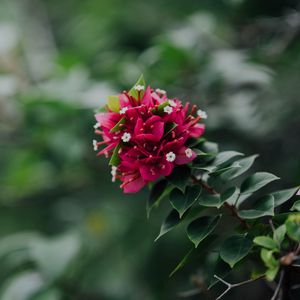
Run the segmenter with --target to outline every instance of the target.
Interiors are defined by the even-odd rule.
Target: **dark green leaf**
[[[239,188],[235,187],[230,187],[221,194],[221,202],[225,203],[224,202],[226,201],[229,204],[234,206],[236,204],[239,197]]]
[[[242,193],[240,194],[245,194],[252,193],[258,190],[266,185],[271,182],[279,179],[278,177],[270,173],[264,172],[259,172],[250,176],[244,180],[241,186],[240,192]]]
[[[163,223],[161,227],[160,232],[158,236],[155,240],[156,241],[162,236],[171,230],[179,224],[181,220],[179,216],[179,214],[174,208],[169,214]]]
[[[194,250],[194,248],[192,248],[183,258],[177,265],[174,270],[170,273],[169,277],[172,277],[175,273],[186,265],[189,261],[191,255]]]
[[[239,152],[233,151],[226,151],[218,153],[214,161],[214,165],[219,166],[217,165],[221,165],[225,163],[226,163],[232,159],[238,156],[243,156],[244,154]]]
[[[169,179],[167,180],[170,182],[184,193],[190,177],[191,171],[189,167],[187,166],[179,166],[175,167],[171,175],[165,178]]]
[[[190,223],[187,228],[187,234],[189,238],[195,245],[196,248],[203,239],[204,239],[214,230],[218,223],[221,217],[221,215],[217,215],[219,216],[204,216],[197,219]]]
[[[241,218],[246,219],[254,219],[259,217],[268,216],[273,216],[274,214],[274,197],[271,195],[266,195],[260,199],[254,204],[252,209],[239,211],[238,214]]]
[[[250,251],[252,247],[252,241],[244,235],[234,235],[226,240],[223,244],[220,249],[220,255],[223,260],[230,265],[231,268],[233,268],[235,264],[245,257]]]
[[[192,206],[199,197],[202,189],[200,185],[197,186],[187,187],[186,191],[187,192],[183,193],[178,189],[174,189],[170,194],[170,201],[172,205],[179,213],[181,218],[182,216],[188,208]]]
[[[229,181],[239,176],[245,172],[251,167],[258,155],[254,155],[241,159],[237,160],[235,163],[237,163],[242,167],[238,168],[234,168],[230,169],[225,172],[221,174],[221,179],[224,181]]]
[[[227,199],[221,199],[220,195],[218,194],[214,194],[216,195],[201,195],[199,200],[199,204],[203,206],[210,207],[215,207],[220,208],[222,205],[226,200]]]
[[[147,214],[148,218],[149,218],[152,208],[159,205],[160,201],[170,192],[172,187],[170,186],[168,186],[168,181],[166,180],[161,180],[157,182],[156,182],[152,188],[150,192],[149,199],[148,197],[147,204]]]
[[[287,201],[294,196],[297,190],[298,190],[298,186],[297,188],[293,188],[279,191],[272,193],[272,194],[274,198],[275,207],[279,206]]]

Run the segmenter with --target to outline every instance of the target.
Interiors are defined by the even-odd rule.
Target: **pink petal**
[[[195,124],[195,125],[189,128],[190,134],[190,136],[196,138],[202,136],[205,130],[205,124]]]
[[[143,177],[138,177],[132,181],[127,183],[122,187],[122,184],[121,187],[123,188],[123,192],[126,193],[135,193],[139,191],[145,186],[147,182],[146,182],[141,178]]]
[[[159,174],[158,169],[155,165],[149,164],[151,165],[141,165],[139,169],[142,177],[145,180],[150,181],[154,181],[160,177],[160,172]]]
[[[196,154],[193,150],[192,152],[192,156],[191,157],[187,157],[185,150],[189,148],[185,147],[181,147],[179,151],[176,153],[176,157],[175,162],[177,165],[181,165],[186,164],[194,160],[197,155]]]

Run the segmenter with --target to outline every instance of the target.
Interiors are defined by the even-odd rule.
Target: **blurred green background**
[[[200,259],[171,278],[167,277],[181,258],[192,246],[180,229],[154,243],[163,216],[169,208],[167,202],[147,220],[145,208],[147,189],[136,195],[123,195],[117,184],[111,184],[110,171],[105,158],[96,158],[92,146],[94,117],[93,110],[103,105],[107,96],[131,87],[142,72],[150,85],[168,90],[169,94],[195,103],[208,112],[207,137],[221,144],[221,148],[261,154],[255,168],[275,173],[282,178],[278,188],[300,184],[300,6],[297,0],[232,0],[214,1],[176,0],[128,1],[112,0],[0,0],[0,265],[0,300],[7,300],[132,300],[166,300],[179,299],[180,293],[201,285],[202,273],[210,269],[209,259]],[[253,299],[253,285],[231,292],[228,299]],[[262,282],[255,287],[255,299],[265,299],[271,292]],[[209,299],[210,295],[196,295],[185,299]],[[242,272],[234,276],[237,282],[244,276]],[[218,287],[213,291],[218,293],[222,287]]]

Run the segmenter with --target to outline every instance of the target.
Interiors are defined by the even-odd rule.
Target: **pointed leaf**
[[[162,236],[171,230],[179,224],[181,220],[179,216],[179,214],[174,208],[169,214],[163,223],[161,227],[160,232],[158,236],[155,240],[156,241]]]
[[[119,112],[120,110],[120,101],[119,96],[109,96],[108,99],[108,104],[107,104],[109,109],[114,112]]]
[[[190,223],[187,228],[187,234],[189,238],[195,245],[196,248],[202,240],[203,240],[214,230],[218,223],[221,217],[221,215],[217,215],[219,216],[204,216],[197,219]]]
[[[192,206],[199,197],[201,193],[202,189],[201,186],[193,186],[191,187],[187,187],[186,192],[187,193],[182,193],[178,188],[174,189],[170,194],[170,201],[172,205],[179,213],[181,218],[182,216],[188,208]]]
[[[134,86],[133,86],[129,92],[129,95],[133,96],[136,99],[138,99],[139,92],[134,88],[138,85],[144,86],[144,90],[140,91],[140,98],[142,99],[145,92],[146,86],[146,84],[142,73]]]
[[[271,194],[275,197],[274,198],[275,207],[279,206],[287,201],[295,195],[298,189],[298,187],[294,188],[278,191]]]
[[[237,163],[242,167],[238,168],[233,168],[221,174],[221,179],[224,181],[229,181],[239,176],[244,173],[251,167],[258,155],[254,155],[241,159],[237,160],[235,163]]]
[[[218,153],[214,161],[214,165],[218,166],[228,162],[232,159],[238,156],[244,156],[244,154],[239,152],[233,151],[226,151]]]
[[[122,117],[118,122],[110,131],[110,133],[116,132],[120,130],[120,125],[125,123],[126,120],[125,117]]]
[[[254,205],[252,209],[239,211],[238,214],[241,218],[246,219],[255,219],[259,217],[268,216],[274,216],[274,197],[271,195],[266,195],[257,201]]]
[[[115,148],[111,157],[110,162],[109,160],[109,165],[114,166],[118,166],[120,162],[119,153],[119,151],[121,147],[121,143],[119,143]]]
[[[252,247],[252,242],[249,238],[244,235],[234,235],[226,240],[223,244],[220,249],[220,255],[223,260],[230,265],[231,268],[233,268],[235,264],[245,257],[250,251]]]
[[[173,171],[170,176],[166,177],[168,180],[170,182],[176,187],[184,193],[189,179],[190,177],[191,171],[189,167],[185,165],[183,166],[179,166],[175,167]]]
[[[276,229],[275,230],[273,234],[273,238],[274,240],[277,244],[280,249],[280,246],[284,239],[286,232],[286,228],[285,224],[284,224],[280,226]]]
[[[222,205],[226,200],[227,199],[221,199],[220,195],[218,194],[214,194],[216,195],[201,195],[199,199],[199,204],[203,206],[210,207],[215,207],[220,208]]]
[[[239,197],[239,188],[235,187],[230,187],[221,194],[221,202],[227,202],[229,204],[234,206],[236,204]]]
[[[291,211],[300,211],[300,200],[296,200],[298,201],[294,202],[293,206],[291,207]]]
[[[300,213],[295,213],[291,215],[289,215],[289,216],[285,223],[286,227],[287,235],[292,239],[297,242],[300,242]]]
[[[252,175],[243,181],[240,191],[241,191],[241,194],[245,194],[252,193],[258,190],[266,185],[271,182],[279,179],[278,177],[270,173],[264,172],[259,172]]]
[[[151,210],[154,208],[152,207],[157,207],[162,199],[170,192],[173,187],[172,186],[168,186],[168,181],[163,179],[155,183],[150,192],[149,199],[148,197],[147,204],[147,208],[146,206],[147,213],[147,217],[149,218]]]

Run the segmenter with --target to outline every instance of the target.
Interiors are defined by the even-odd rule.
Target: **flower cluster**
[[[189,163],[196,157],[196,153],[191,149],[186,146],[188,138],[198,138],[204,133],[205,125],[198,122],[202,119],[207,117],[205,112],[197,109],[195,105],[191,107],[189,103],[183,105],[177,98],[169,99],[165,91],[158,89],[154,90],[149,86],[147,87],[143,84],[136,84],[133,89],[128,92],[124,91],[121,95],[110,97],[106,111],[95,114],[97,122],[94,127],[96,134],[102,136],[103,141],[93,141],[94,150],[99,151],[98,155],[103,154],[111,158],[110,163],[112,166],[112,175],[113,181],[119,178],[122,182],[121,187],[125,193],[130,193],[137,192],[150,181],[154,181],[161,176],[169,176],[176,165],[181,165]],[[99,147],[104,145],[103,149],[99,150]]]

